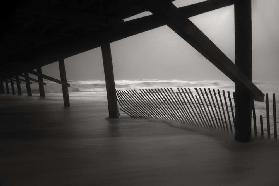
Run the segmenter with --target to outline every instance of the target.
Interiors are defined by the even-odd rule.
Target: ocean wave
[[[229,91],[234,91],[234,83],[231,81],[209,80],[197,81],[173,80],[159,80],[154,79],[150,80],[116,80],[116,89],[124,90],[127,89],[137,89],[160,88],[178,88],[182,87],[193,88],[210,88],[221,89]],[[102,93],[106,92],[105,81],[101,80],[89,80],[87,81],[69,81],[70,85],[69,92],[85,92]],[[256,81],[255,84],[264,92],[272,92],[279,93],[279,82],[264,82]],[[46,86],[46,93],[57,93],[61,92],[61,85],[53,82],[46,81],[47,85]],[[38,92],[38,88],[36,84],[32,84],[32,89]]]

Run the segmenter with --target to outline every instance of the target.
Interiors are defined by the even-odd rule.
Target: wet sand
[[[279,145],[275,142],[258,140],[248,144],[241,144],[233,141],[232,136],[225,136],[214,132],[173,128],[169,123],[149,120],[134,120],[124,117],[119,120],[107,120],[106,104],[102,101],[72,100],[70,109],[64,109],[62,99],[45,99],[7,96],[0,96],[0,186],[46,186],[55,185],[59,186],[108,185],[130,186],[135,185],[242,185],[263,185],[270,186],[279,184]]]

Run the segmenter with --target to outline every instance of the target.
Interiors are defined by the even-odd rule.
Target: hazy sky
[[[171,30],[166,25],[159,28],[118,41],[111,44],[113,61],[114,65],[115,79],[126,79],[130,80],[141,79],[176,79],[187,80],[226,79],[226,77],[200,54]],[[279,4],[279,0],[252,0],[253,4],[253,78],[260,81],[267,80],[279,80],[279,20],[279,11],[278,13]],[[234,15],[233,6],[220,9],[191,18],[192,21],[231,59],[234,61]],[[104,80],[102,64],[102,57],[100,49],[95,49],[66,59],[67,76],[69,80]],[[43,68],[45,73],[58,77],[58,64],[54,63]],[[175,5],[181,6],[186,3],[196,2],[199,0],[178,0]]]

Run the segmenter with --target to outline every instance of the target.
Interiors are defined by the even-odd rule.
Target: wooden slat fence
[[[196,88],[192,89],[188,88],[157,88],[155,89],[123,90],[117,90],[118,102],[121,110],[132,118],[151,118],[155,119],[175,121],[182,124],[196,127],[211,128],[217,129],[231,133],[234,133],[235,110],[233,93],[228,91],[218,89],[206,88]],[[269,96],[267,93],[265,104],[255,103],[252,110],[252,132],[254,137],[277,139],[277,127],[276,96],[274,93],[272,99],[272,104],[270,104]],[[272,114],[269,109],[270,105],[272,105]],[[257,109],[263,107],[266,109]]]

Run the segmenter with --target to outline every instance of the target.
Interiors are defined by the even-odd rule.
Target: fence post
[[[273,115],[274,129],[274,138],[277,139],[277,125],[276,110],[276,96],[274,92],[273,97]]]
[[[270,132],[270,124],[269,109],[269,96],[267,92],[266,97],[266,112],[267,126],[267,131],[268,137],[269,139],[271,135]]]

